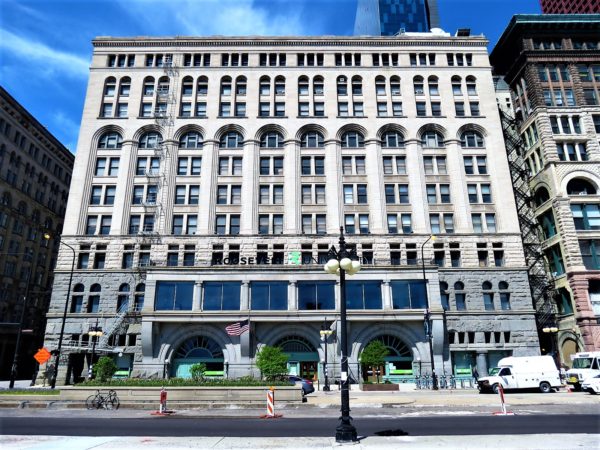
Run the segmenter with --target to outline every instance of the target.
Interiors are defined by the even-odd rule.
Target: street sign
[[[301,252],[297,251],[290,251],[288,255],[288,263],[292,265],[300,265],[301,263]]]
[[[38,350],[38,352],[34,355],[34,359],[40,364],[43,364],[49,360],[51,356],[51,354],[47,349],[43,348]]]

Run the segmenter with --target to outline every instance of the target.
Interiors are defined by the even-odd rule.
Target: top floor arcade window
[[[99,141],[98,148],[115,149],[120,149],[122,146],[122,136],[117,132],[107,132],[102,135]]]
[[[198,132],[193,131],[184,134],[181,138],[179,142],[179,148],[192,149],[198,149],[202,148],[203,144],[203,139],[202,135]]]
[[[572,180],[567,184],[567,195],[596,195],[597,191],[595,187],[588,181],[584,179],[580,178],[576,178]]]
[[[162,136],[157,132],[149,132],[142,135],[139,141],[139,148],[145,149],[149,149],[156,148],[162,143]]]

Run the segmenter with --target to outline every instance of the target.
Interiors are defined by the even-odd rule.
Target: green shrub
[[[207,369],[207,367],[205,363],[194,363],[190,368],[190,374],[193,380],[201,382],[205,381],[204,380],[204,375]]]
[[[212,379],[208,378],[201,382],[191,379],[178,378],[162,379],[133,378],[121,379],[112,379],[105,382],[97,380],[89,380],[78,384],[77,386],[88,387],[106,386],[117,387],[167,387],[171,386],[192,387],[200,386],[205,387],[238,387],[265,386],[265,381],[246,376],[238,379],[222,379],[218,378]],[[289,386],[289,383],[284,381],[273,381],[268,384],[276,386]]]
[[[93,370],[94,376],[102,382],[106,382],[107,380],[111,379],[114,374],[117,370],[117,366],[112,358],[107,356],[102,356],[93,366]]]
[[[280,348],[265,345],[261,349],[256,358],[256,364],[264,378],[268,381],[282,380],[287,374],[287,367],[288,355],[284,354]]]

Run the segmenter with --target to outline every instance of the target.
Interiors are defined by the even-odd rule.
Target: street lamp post
[[[60,362],[61,351],[64,334],[65,327],[68,308],[70,298],[70,294],[73,277],[75,266],[75,249],[70,245],[66,243],[61,240],[61,243],[71,250],[72,254],[72,261],[67,292],[64,309],[63,313],[62,322],[58,345],[56,352],[56,359],[50,387],[54,389],[56,384],[56,380],[58,375],[58,370]]]
[[[324,353],[324,377],[325,383],[323,387],[323,391],[330,391],[329,381],[328,374],[328,336],[332,334],[332,330],[327,327],[327,320],[326,317],[323,328],[320,332],[321,339],[323,339],[325,352]]]
[[[435,235],[430,235],[426,241],[425,240],[421,246],[421,256],[422,272],[426,301],[426,310],[424,314],[424,322],[425,334],[428,340],[430,353],[432,376],[432,390],[438,390],[438,383],[437,376],[435,372],[435,368],[433,348],[432,340],[433,340],[432,325],[429,311],[428,290],[425,268],[424,247],[430,240],[435,241],[436,237]]]
[[[23,324],[25,315],[25,311],[27,307],[27,300],[29,288],[29,280],[28,280],[25,293],[23,297],[23,305],[21,311],[16,341],[15,346],[15,352],[14,352],[9,384],[10,389],[14,388],[15,380],[16,380],[21,337],[23,329]]]
[[[103,335],[102,328],[98,324],[98,319],[96,319],[96,324],[88,330],[88,334],[92,340],[92,353],[90,362],[88,370],[88,379],[92,380],[93,376],[93,370],[95,354],[96,344],[99,337]]]
[[[335,245],[331,247],[328,254],[328,261],[324,267],[326,272],[330,274],[337,274],[340,278],[340,339],[341,361],[341,414],[340,421],[336,429],[336,442],[341,443],[356,442],[358,439],[356,430],[352,423],[352,418],[350,417],[349,378],[348,374],[349,370],[347,351],[348,344],[347,339],[346,287],[345,280],[346,273],[351,276],[360,271],[361,265],[355,251],[350,251],[346,248],[346,244],[344,236],[344,228],[340,226],[339,250],[336,250]]]

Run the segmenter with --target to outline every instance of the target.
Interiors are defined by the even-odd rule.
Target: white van
[[[498,367],[492,368],[489,376],[478,378],[478,386],[480,393],[491,391],[497,393],[500,385],[506,390],[515,389],[527,389],[536,388],[545,393],[551,392],[553,388],[557,388],[561,387],[561,383],[560,374],[555,362],[551,356],[512,357],[503,358],[498,363]]]
[[[600,352],[582,352],[571,355],[572,363],[572,368],[567,371],[566,375],[567,379],[567,383],[573,385],[576,390],[581,390],[581,385],[585,380],[600,374]]]

